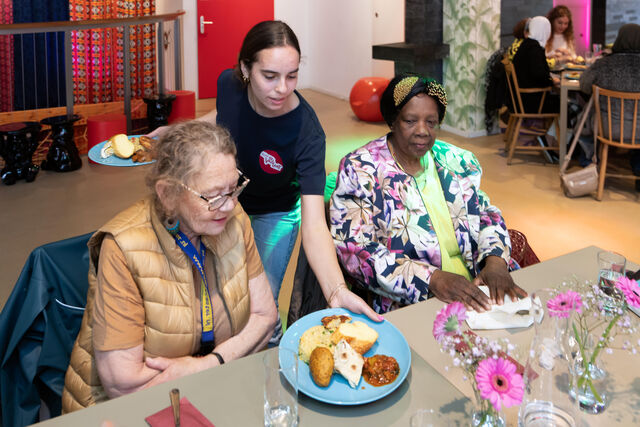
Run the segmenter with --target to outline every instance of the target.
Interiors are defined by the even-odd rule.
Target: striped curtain
[[[13,35],[4,35],[0,37],[0,112],[7,112],[13,110],[14,87],[13,47]],[[13,0],[0,0],[0,24],[9,24],[13,23],[13,13],[12,4]]]
[[[131,89],[133,98],[151,97],[156,91],[155,65],[156,47],[156,30],[153,24],[130,26],[130,44],[131,54],[130,58],[131,70]],[[155,0],[133,1],[118,0],[113,2],[116,6],[116,14],[118,18],[126,18],[140,16],[146,16],[155,14]],[[123,58],[120,54],[117,58],[117,94],[119,99],[124,98]],[[123,30],[119,27],[115,30],[121,35]]]
[[[124,73],[122,37],[124,30],[120,27],[106,29],[86,30],[73,32],[72,38],[74,87],[74,103],[80,104],[110,102],[124,99]],[[152,95],[155,90],[155,25],[139,25],[130,27],[130,57],[132,98],[140,98]],[[70,15],[72,20],[111,19],[151,15],[155,13],[155,1],[89,0],[70,0]]]

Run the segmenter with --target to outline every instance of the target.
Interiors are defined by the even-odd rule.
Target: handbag
[[[598,183],[598,171],[595,163],[591,163],[590,165],[580,170],[574,172],[562,174],[561,179],[562,186],[565,196],[572,198],[575,197],[585,196],[596,191]]]
[[[596,191],[598,184],[598,174],[596,152],[597,136],[594,131],[594,152],[591,164],[580,170],[568,173],[565,172],[574,150],[575,150],[578,140],[593,104],[593,95],[589,100],[573,138],[569,151],[566,156],[560,169],[561,186],[565,195],[570,198],[584,196]]]

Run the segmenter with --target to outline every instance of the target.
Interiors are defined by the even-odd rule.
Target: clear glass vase
[[[471,414],[471,427],[505,427],[506,425],[505,419],[503,413],[495,409],[488,399],[482,399],[479,391],[474,388],[475,400],[476,405]]]
[[[579,406],[582,411],[593,414],[597,414],[603,412],[608,405],[609,387],[609,378],[606,371],[606,366],[602,357],[596,355],[594,358],[594,352],[598,338],[593,334],[589,333],[584,336],[582,340],[584,342],[582,349],[575,337],[575,332],[568,334],[565,338],[565,347],[571,360],[571,365],[572,381],[570,389],[571,398],[577,401]],[[570,332],[573,331],[573,326],[576,324],[575,315],[570,319]]]
[[[586,370],[579,361],[576,364],[576,373],[575,377],[576,385],[572,394],[578,400],[580,408],[584,411],[589,413],[596,414],[603,412],[608,405],[608,376],[606,371],[603,367],[603,360],[597,360],[596,363],[588,363]]]
[[[543,289],[535,292],[531,295],[535,329],[535,335],[530,347],[523,377],[525,385],[525,392],[519,413],[518,423],[520,427],[552,426],[563,427],[572,427],[577,426],[579,413],[576,402],[571,399],[569,392],[571,388],[572,378],[570,367],[570,358],[564,345],[565,338],[569,322],[568,317],[561,317],[556,313],[550,313],[546,303],[557,295],[557,291],[549,289]]]

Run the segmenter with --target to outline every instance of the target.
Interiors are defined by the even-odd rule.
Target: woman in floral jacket
[[[500,212],[480,189],[481,167],[472,153],[435,139],[435,127],[443,121],[447,103],[445,90],[434,80],[405,75],[394,77],[381,97],[381,113],[392,131],[347,155],[341,162],[336,189],[331,199],[331,230],[340,260],[347,271],[374,293],[373,306],[376,311],[385,312],[398,306],[415,303],[433,295],[444,302],[461,301],[473,310],[482,311],[490,309],[490,302],[501,304],[506,293],[513,299],[526,296],[526,292],[515,284],[507,271],[519,267],[510,257],[510,239]],[[490,298],[479,289],[478,285],[488,285]]]

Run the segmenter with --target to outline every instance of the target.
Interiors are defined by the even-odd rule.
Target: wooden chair
[[[639,103],[640,99],[640,92],[622,92],[604,89],[593,84],[593,90],[595,101],[595,110],[597,117],[597,140],[600,145],[600,154],[599,183],[596,196],[596,200],[602,200],[605,177],[610,177],[639,180],[640,178],[630,173],[620,173],[620,168],[615,165],[608,165],[608,156],[609,146],[618,147],[631,150],[640,149]],[[625,128],[625,107],[632,107],[627,109],[626,117],[631,118],[632,124],[631,129]],[[612,106],[619,108],[619,115],[616,119],[612,113]],[[615,169],[613,173],[607,171],[608,167]],[[602,110],[606,106],[605,112]]]
[[[559,113],[541,113],[547,93],[551,91],[551,87],[541,88],[520,88],[513,63],[505,57],[502,62],[504,65],[511,101],[512,109],[506,131],[505,138],[507,142],[506,149],[508,153],[507,162],[510,166],[515,149],[526,151],[558,151],[558,147],[540,146],[517,146],[518,137],[521,133],[538,137],[546,135],[551,123],[555,124],[557,136],[559,133],[559,129],[558,125]],[[521,94],[534,94],[536,93],[541,94],[540,102],[536,113],[527,113],[524,109]],[[541,128],[533,126],[524,126],[524,119],[541,119],[545,122],[545,126]]]

